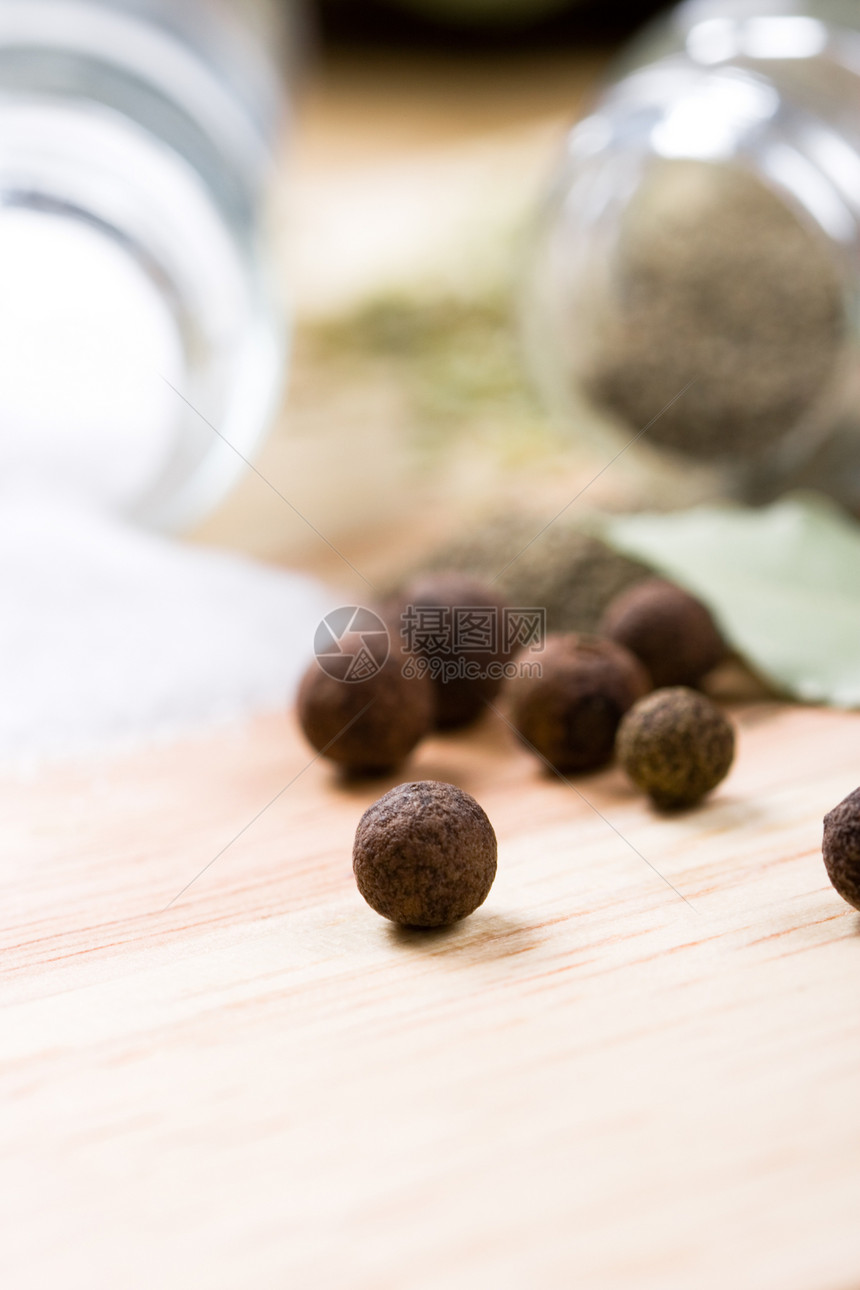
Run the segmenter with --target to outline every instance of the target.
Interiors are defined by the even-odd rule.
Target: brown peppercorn
[[[855,909],[860,910],[860,787],[851,793],[824,817],[823,857],[829,878],[837,893]]]
[[[511,684],[511,719],[521,739],[560,772],[583,772],[603,766],[612,757],[617,728],[624,713],[651,688],[648,674],[638,660],[622,646],[599,637],[572,633],[548,636],[543,652],[534,656],[541,675],[517,677]]]
[[[657,806],[667,809],[694,805],[724,779],[734,759],[735,741],[734,729],[726,717],[709,699],[692,689],[675,687],[656,691],[638,702],[623,718],[618,732],[617,749],[619,761],[635,784],[649,794]]]
[[[481,716],[487,702],[497,697],[504,678],[487,672],[498,672],[511,655],[505,646],[502,617],[506,602],[493,587],[468,575],[455,572],[421,574],[403,587],[384,607],[385,616],[391,627],[393,636],[399,631],[404,652],[413,655],[431,677],[436,697],[436,725],[440,730],[461,727]]]
[[[319,753],[350,771],[360,773],[382,773],[396,768],[432,728],[434,711],[433,688],[426,677],[407,677],[403,675],[403,658],[395,648],[376,673],[360,681],[352,682],[328,675],[316,661],[310,664],[300,684],[297,699],[298,720],[307,739]]]
[[[445,926],[467,917],[486,900],[496,873],[497,844],[494,831],[483,809],[469,794],[451,784],[432,781],[399,784],[368,808],[359,822],[354,842],[353,867],[359,891],[370,906],[385,918],[402,925],[428,928]]]
[[[598,630],[633,652],[647,668],[656,687],[681,685],[694,686],[726,656],[726,647],[711,613],[703,603],[679,586],[661,578],[649,578],[620,593],[608,606]]]

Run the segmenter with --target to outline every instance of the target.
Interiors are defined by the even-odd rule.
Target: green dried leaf
[[[601,535],[617,549],[650,564],[700,597],[717,617],[729,642],[762,677],[795,698],[846,708],[860,707],[860,527],[828,499],[816,494],[798,492],[766,508],[702,507],[679,513],[614,516],[601,521]]]

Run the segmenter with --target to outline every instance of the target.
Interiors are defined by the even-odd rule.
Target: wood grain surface
[[[394,780],[345,785],[309,752],[286,715],[169,748],[1,787],[4,1024],[1,1031],[3,1286],[326,1287],[365,1290],[542,1286],[847,1290],[860,1284],[860,922],[827,885],[820,856],[821,815],[860,781],[860,718],[759,702],[736,710],[741,750],[735,771],[706,807],[671,819],[654,814],[613,769],[566,785],[546,776],[493,716],[467,736],[435,738],[421,748],[403,778],[446,778],[477,795],[499,833],[499,877],[485,906],[455,929],[430,934],[398,930],[365,907],[351,879],[350,846],[360,812]]]

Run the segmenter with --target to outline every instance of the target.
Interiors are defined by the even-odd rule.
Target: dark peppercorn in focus
[[[385,604],[384,611],[393,635],[401,631],[403,648],[419,657],[429,668],[436,697],[436,726],[441,729],[454,729],[470,723],[482,714],[487,703],[496,697],[502,687],[502,677],[487,676],[488,664],[500,665],[511,657],[503,641],[502,616],[506,601],[489,585],[468,575],[455,572],[421,574],[406,585]],[[468,625],[464,614],[470,609],[489,610],[495,621],[494,640],[489,647],[474,648],[464,642],[463,626]]]
[[[851,793],[824,817],[823,855],[829,879],[839,895],[856,909],[860,911],[860,787]]]
[[[676,686],[694,686],[726,656],[726,647],[710,611],[701,601],[673,583],[659,578],[649,578],[624,591],[611,602],[601,622],[600,632],[633,652],[649,671],[655,687]]]
[[[353,867],[359,891],[370,906],[385,918],[402,925],[427,928],[446,926],[467,917],[486,900],[496,873],[497,844],[494,831],[483,809],[469,794],[451,784],[433,781],[400,784],[375,802],[363,815],[354,838]]]
[[[395,648],[376,673],[363,681],[349,682],[330,676],[315,661],[309,666],[300,685],[297,700],[298,719],[305,736],[317,751],[349,771],[361,773],[382,773],[396,768],[431,730],[434,716],[434,700],[432,686],[426,677],[407,678],[402,674],[403,658]]]
[[[623,646],[595,636],[568,634],[548,636],[544,650],[538,657],[541,675],[517,677],[511,684],[511,720],[522,740],[560,772],[583,772],[603,766],[612,757],[618,724],[626,711],[651,688],[650,678],[640,662]]]
[[[706,697],[691,689],[676,687],[656,691],[639,702],[623,718],[618,732],[617,749],[619,762],[635,784],[649,794],[658,807],[669,809],[694,805],[724,779],[734,759],[735,739],[733,727],[723,713]]]

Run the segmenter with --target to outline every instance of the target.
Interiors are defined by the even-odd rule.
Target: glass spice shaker
[[[687,0],[633,44],[590,114],[573,128],[534,234],[526,301],[527,337],[539,383],[569,424],[611,429],[617,445],[637,440],[635,450],[691,474],[701,470],[716,490],[757,502],[802,483],[823,488],[860,511],[860,9],[855,0]]]
[[[0,478],[15,472],[48,475],[90,500],[150,526],[168,529],[189,524],[218,500],[254,449],[277,403],[283,366],[284,336],[279,311],[271,297],[260,235],[261,204],[282,112],[281,86],[285,4],[250,0],[0,0],[0,270],[5,286],[0,312],[5,364],[0,382]]]

